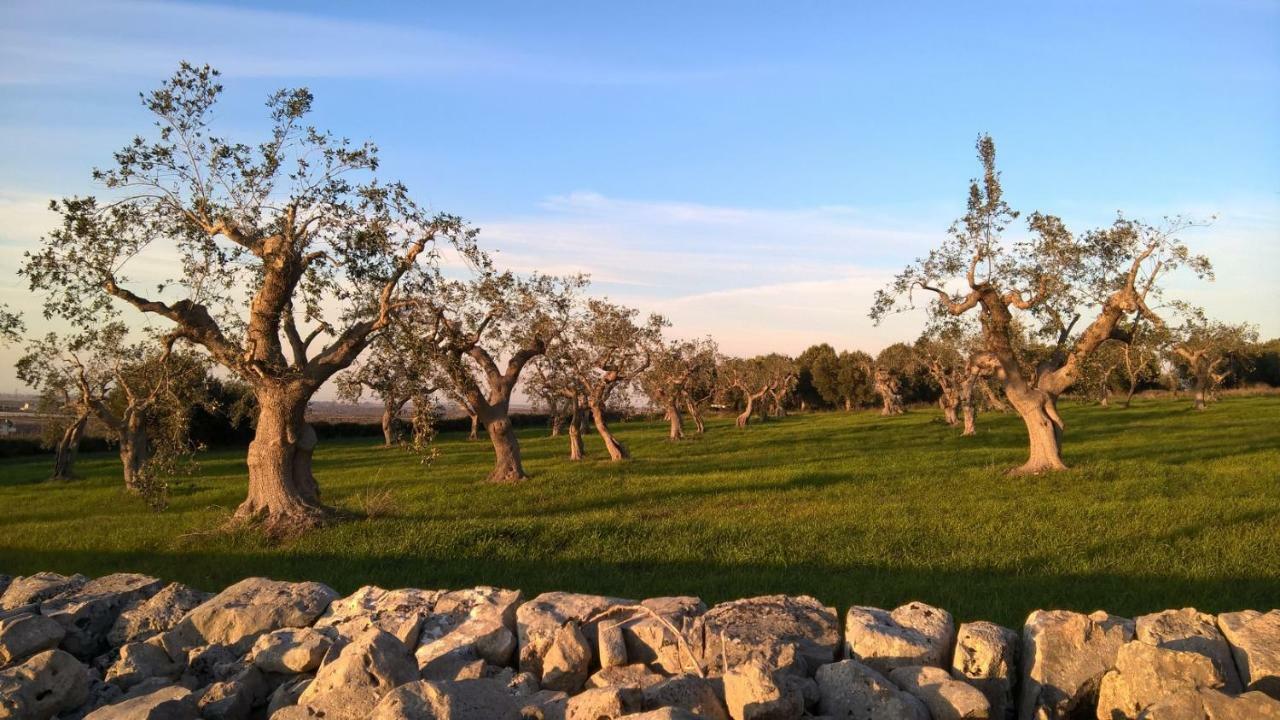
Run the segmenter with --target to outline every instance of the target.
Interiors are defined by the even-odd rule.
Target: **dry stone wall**
[[[947,611],[916,601],[891,610],[853,605],[841,619],[834,608],[808,596],[763,596],[707,606],[697,597],[628,599],[555,592],[526,599],[520,591],[485,587],[450,591],[364,587],[346,598],[321,583],[248,578],[214,594],[138,574],[121,573],[98,578],[43,573],[14,579],[0,574],[0,719],[333,720],[559,720],[668,719],[741,720],[856,719],[860,720],[1059,719],[1219,720],[1280,718],[1280,610],[1204,614],[1189,608],[1130,618],[1056,610],[1033,611],[1020,631],[981,621],[957,624]]]

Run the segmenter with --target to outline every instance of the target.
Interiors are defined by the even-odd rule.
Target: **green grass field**
[[[595,435],[588,436],[589,461],[569,464],[566,441],[535,430],[520,435],[532,481],[513,487],[481,483],[491,461],[489,444],[444,436],[439,460],[426,468],[402,450],[383,450],[369,441],[323,443],[317,452],[317,474],[328,503],[358,512],[362,492],[390,487],[399,507],[389,516],[347,521],[272,547],[254,535],[217,530],[244,493],[243,453],[225,452],[204,457],[199,475],[175,488],[170,509],[156,514],[122,491],[118,459],[109,454],[82,457],[80,481],[56,485],[45,482],[49,457],[9,460],[0,465],[0,573],[140,571],[214,590],[246,575],[322,580],[345,592],[365,583],[432,588],[490,584],[523,588],[529,595],[554,588],[635,597],[693,593],[713,602],[765,593],[808,593],[840,607],[863,604],[891,607],[915,598],[948,608],[961,620],[983,618],[1017,626],[1034,607],[1103,608],[1126,615],[1193,605],[1207,611],[1280,606],[1280,397],[1228,398],[1197,414],[1188,402],[1144,401],[1127,410],[1063,404],[1069,472],[1038,478],[1006,478],[1002,471],[1024,459],[1024,432],[1016,415],[983,415],[978,437],[962,438],[931,409],[888,420],[870,412],[800,415],[736,431],[728,418],[711,422],[707,436],[670,444],[661,423],[627,423],[617,429],[636,457],[625,464],[608,463]]]

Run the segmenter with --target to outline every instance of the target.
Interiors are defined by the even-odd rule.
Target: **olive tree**
[[[486,428],[495,453],[495,464],[487,479],[493,482],[516,482],[526,479],[517,438],[510,417],[510,401],[524,367],[532,360],[544,354],[569,321],[577,291],[586,284],[584,277],[561,278],[537,274],[526,277],[495,270],[487,258],[479,259],[474,276],[463,280],[438,279],[431,292],[417,298],[412,322],[418,332],[425,334],[429,357]]]
[[[766,396],[774,397],[775,401],[792,388],[798,374],[795,363],[792,359],[780,354],[775,353],[751,358],[725,358],[720,363],[718,375],[722,396],[740,396],[744,405],[743,412],[736,417],[736,426],[743,429],[749,424],[752,413],[758,408],[761,420],[765,419],[765,407],[763,403]]]
[[[631,457],[626,447],[611,431],[607,423],[607,410],[610,400],[633,383],[649,368],[661,342],[663,328],[669,324],[662,316],[653,313],[641,322],[638,310],[599,299],[590,299],[577,309],[574,318],[556,346],[552,359],[562,364],[574,375],[591,416],[595,427],[612,461],[619,461]]]
[[[358,402],[366,388],[377,397],[382,407],[380,422],[386,447],[392,447],[399,439],[395,423],[405,406],[412,401],[415,407],[432,404],[431,397],[443,384],[423,346],[422,335],[406,325],[396,324],[378,336],[356,366],[335,377],[338,398],[348,402]]]
[[[1250,346],[1257,341],[1258,335],[1256,328],[1248,324],[1232,324],[1210,319],[1198,310],[1192,310],[1180,327],[1173,330],[1174,339],[1170,349],[1176,361],[1184,367],[1184,372],[1192,382],[1195,410],[1205,410],[1216,388],[1231,375],[1231,361],[1247,362]]]
[[[196,357],[173,352],[154,342],[129,342],[127,329],[120,323],[113,323],[67,338],[52,334],[28,344],[27,352],[17,363],[17,377],[41,393],[42,404],[67,414],[68,419],[57,442],[53,478],[61,480],[71,477],[77,448],[89,419],[95,417],[118,447],[126,490],[147,496],[154,504],[163,504],[165,483],[163,475],[171,473],[178,459],[189,454],[188,428],[190,410],[205,399],[206,366]]]
[[[213,69],[183,64],[172,78],[142,100],[155,119],[155,131],[136,138],[114,155],[114,165],[92,173],[108,197],[67,197],[51,205],[62,221],[25,260],[22,270],[34,289],[47,293],[46,313],[87,322],[129,308],[168,322],[168,342],[184,341],[201,348],[217,363],[252,387],[258,408],[255,436],[248,449],[248,495],[235,512],[236,519],[258,521],[270,533],[310,527],[327,516],[310,460],[318,438],[304,416],[311,397],[334,374],[348,367],[405,306],[403,293],[429,285],[437,241],[448,240],[467,251],[473,235],[457,217],[425,213],[400,183],[383,183],[374,176],[380,160],[372,143],[354,144],[305,124],[314,98],[307,89],[280,90],[267,100],[271,132],[256,146],[213,134],[214,109],[222,88]],[[173,275],[149,290],[128,271],[145,263],[173,268]],[[322,335],[329,340],[318,349],[312,347]]]
[[[584,459],[586,453],[583,441],[586,417],[588,412],[585,391],[576,374],[563,353],[553,352],[548,356],[543,355],[534,366],[528,385],[530,394],[546,405],[549,413],[563,413],[570,449],[569,458],[573,461]],[[552,420],[554,432],[556,421],[553,416]]]
[[[714,375],[717,352],[717,346],[710,337],[700,340],[684,341],[674,340],[662,345],[654,354],[652,364],[641,377],[641,388],[652,403],[662,408],[669,423],[669,439],[674,441],[684,439],[683,408],[696,407],[693,393],[697,393],[706,384],[705,379]],[[703,426],[698,422],[700,433]]]
[[[1102,343],[1127,339],[1121,320],[1137,315],[1157,322],[1158,318],[1152,307],[1160,292],[1160,281],[1182,266],[1202,277],[1212,275],[1208,259],[1191,254],[1178,236],[1190,223],[1172,219],[1158,227],[1121,217],[1108,227],[1074,235],[1058,217],[1037,212],[1028,217],[1029,238],[1006,241],[1002,232],[1019,215],[1006,204],[995,162],[995,145],[989,136],[981,136],[976,144],[984,176],[971,182],[966,215],[953,225],[948,239],[906,268],[877,296],[870,315],[877,321],[904,303],[909,307],[913,288],[930,293],[938,310],[958,317],[974,311],[981,325],[983,350],[992,354],[999,363],[1001,384],[1010,403],[1023,419],[1029,436],[1029,459],[1014,473],[1035,473],[1066,468],[1061,457],[1062,421],[1056,409],[1057,398],[1077,381],[1083,364]],[[1029,373],[1016,349],[1015,331],[1019,314],[1039,325],[1040,333],[1054,340],[1049,352]],[[1074,330],[1079,319],[1091,316],[1082,330]]]

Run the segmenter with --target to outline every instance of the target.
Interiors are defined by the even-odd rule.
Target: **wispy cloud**
[[[169,72],[180,59],[212,63],[228,76],[309,78],[320,77],[404,77],[430,75],[500,76],[529,81],[581,84],[636,85],[712,81],[744,73],[770,72],[771,68],[738,66],[665,67],[613,64],[597,58],[587,59],[528,52],[422,26],[398,25],[305,13],[216,5],[134,0],[54,1],[35,3],[8,3],[0,7],[0,84],[27,84],[90,80],[103,77],[152,76]]]

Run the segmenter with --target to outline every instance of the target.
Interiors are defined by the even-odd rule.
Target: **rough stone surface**
[[[7,666],[39,652],[57,647],[65,635],[65,630],[61,624],[44,616],[32,613],[25,613],[0,619],[0,667]]]
[[[637,663],[629,665],[604,668],[589,677],[584,685],[588,688],[609,687],[629,687],[642,689],[661,681],[663,676],[652,670],[646,665]]]
[[[542,660],[542,672],[541,683],[544,688],[574,693],[581,689],[588,676],[591,657],[590,645],[579,629],[577,623],[569,622],[564,625],[554,636]]]
[[[299,698],[313,680],[315,675],[306,674],[293,677],[280,683],[271,694],[268,700],[266,715],[270,717],[277,711],[285,707],[296,705]]]
[[[391,634],[373,628],[354,640],[319,668],[313,681],[299,697],[298,704],[322,711],[329,720],[358,719],[366,717],[384,696],[396,687],[418,679],[417,667],[408,648]]]
[[[666,707],[683,709],[707,720],[728,720],[728,715],[712,685],[708,680],[692,675],[684,674],[674,676],[644,689],[642,693],[643,710],[652,710]]]
[[[213,683],[206,688],[197,702],[201,717],[205,720],[248,720],[255,709],[264,706],[269,699],[270,689],[260,670],[251,666],[245,668],[231,678]]]
[[[1191,607],[1178,610],[1169,610],[1137,617],[1135,621],[1135,636],[1137,640],[1148,644],[1173,650],[1196,652],[1210,659],[1225,681],[1224,692],[1235,694],[1243,689],[1230,647],[1218,627],[1216,618],[1212,615],[1200,612]]]
[[[597,658],[599,665],[603,668],[627,665],[626,643],[620,622],[615,620],[607,620],[598,627],[598,646]]]
[[[846,650],[848,658],[857,660],[882,673],[887,673],[895,668],[922,665],[949,667],[955,635],[954,623],[949,612],[920,602],[913,602],[890,611],[860,606],[851,607],[846,616]]]
[[[291,583],[261,578],[248,578],[233,585],[189,612],[172,631],[179,642],[189,647],[214,643],[232,646],[245,652],[261,634],[282,628],[310,626],[337,596],[336,592],[323,584],[312,582]]]
[[[172,659],[159,643],[145,641],[127,644],[120,648],[117,660],[108,669],[105,676],[106,681],[114,684],[126,690],[152,678],[176,678],[181,672],[181,667],[176,663]]]
[[[988,622],[962,623],[957,630],[956,641],[952,662],[952,674],[977,688],[987,698],[990,708],[990,716],[996,720],[1011,720],[1017,715],[1014,691],[1018,670],[1018,635],[1016,631]]]
[[[422,681],[412,682],[398,687],[383,698],[368,717],[372,720],[517,720],[520,716],[519,704],[502,683],[484,679],[444,683]]]
[[[1249,610],[1218,615],[1219,627],[1230,645],[1241,680],[1247,689],[1260,691],[1280,700],[1280,608],[1265,613]]]
[[[516,647],[516,637],[513,631],[498,618],[491,615],[480,614],[475,617],[468,617],[441,637],[419,646],[414,654],[424,679],[442,679],[456,673],[458,668],[480,661],[493,665],[504,666],[510,662]]]
[[[289,628],[270,632],[259,637],[247,657],[249,661],[265,672],[288,674],[306,673],[317,669],[332,645],[331,640],[320,632],[311,628]]]
[[[640,603],[646,611],[634,613],[622,626],[628,661],[632,663],[645,663],[664,673],[675,674],[692,671],[699,660],[703,645],[700,625],[695,621],[708,609],[699,598],[687,596],[648,598]]]
[[[417,644],[421,626],[442,593],[438,591],[407,589],[388,590],[375,586],[363,586],[350,595],[332,602],[315,624],[315,628],[332,628],[336,634],[349,639],[356,637],[374,628],[385,631],[411,647]]]
[[[970,684],[954,679],[948,671],[932,666],[897,667],[888,676],[897,686],[915,696],[928,708],[933,720],[986,720],[991,717],[990,704],[982,692]]]
[[[516,621],[519,651],[519,670],[532,672],[540,677],[543,673],[543,659],[551,649],[554,639],[565,624],[571,622],[579,624],[582,633],[589,643],[594,644],[598,622],[588,622],[605,610],[620,605],[634,605],[633,601],[609,597],[560,592],[552,592],[539,595],[519,606],[516,612]]]
[[[1149,707],[1139,716],[1140,720],[1280,720],[1280,701],[1256,691],[1246,692],[1238,696],[1230,696],[1212,688],[1198,691],[1181,691],[1168,696]]]
[[[171,629],[190,611],[211,598],[212,594],[193,589],[180,583],[169,583],[148,599],[123,611],[109,632],[107,638],[111,647],[118,647],[130,642],[140,641]]]
[[[1069,717],[1095,704],[1099,685],[1104,674],[1112,668],[1119,648],[1134,637],[1134,625],[1132,621],[1099,611],[1089,615],[1060,610],[1037,610],[1028,617],[1023,632],[1022,661],[1023,668],[1019,704],[1019,717],[1052,720]]]
[[[109,648],[108,635],[121,614],[127,608],[152,596],[163,587],[163,582],[150,576],[130,573],[116,573],[88,581],[77,589],[68,591],[41,603],[41,614],[63,624],[66,634],[61,647],[86,662]]]
[[[772,595],[721,603],[697,619],[703,639],[702,660],[710,673],[719,674],[750,659],[759,659],[772,670],[782,670],[802,676],[812,676],[818,667],[833,661],[840,643],[839,623],[835,610],[808,596]]]
[[[89,580],[83,575],[64,576],[57,573],[43,572],[28,576],[14,577],[0,597],[0,610],[10,610],[27,605],[37,604],[82,587]]]
[[[87,670],[70,654],[58,648],[36,654],[19,665],[0,671],[0,719],[46,720],[62,712],[78,708],[88,700],[89,678]]]
[[[878,672],[855,660],[844,660],[819,667],[816,676],[819,692],[818,710],[820,714],[843,720],[930,720],[929,712],[922,702],[913,696],[900,690]]]
[[[641,692],[635,688],[601,687],[586,690],[567,699],[565,709],[565,720],[612,720],[641,709]]]
[[[170,686],[142,695],[102,707],[86,715],[84,720],[195,720],[200,717],[196,705],[197,696],[189,689],[179,686]]]
[[[1136,720],[1143,710],[1176,692],[1223,688],[1225,682],[1224,677],[1209,657],[1193,651],[1174,650],[1136,640],[1125,644],[1118,651],[1113,669],[1104,676],[1100,686],[1097,711],[1099,717],[1109,719],[1129,718]]]
[[[795,689],[777,682],[767,666],[758,661],[750,661],[733,668],[723,676],[725,703],[729,716],[735,720],[797,720],[802,716],[804,709],[803,695]]]

